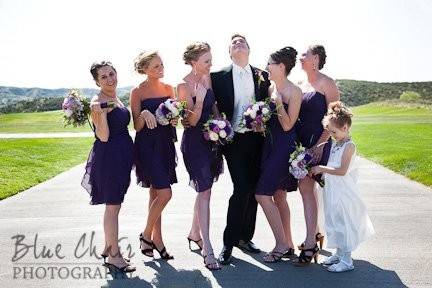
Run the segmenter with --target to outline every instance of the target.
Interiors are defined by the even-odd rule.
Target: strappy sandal
[[[154,247],[155,247],[153,242],[151,241],[146,240],[141,233],[139,236],[140,244],[140,248],[142,245],[146,245],[150,247],[149,248],[141,249],[142,254],[148,257],[154,257],[153,251]]]
[[[122,273],[128,273],[136,271],[136,267],[131,266],[128,264],[122,267],[119,267],[111,263],[107,262],[106,262],[102,265],[104,266],[111,270],[111,269],[116,270]]]
[[[168,254],[165,247],[164,247],[160,250],[156,247],[157,246],[153,244],[154,249],[159,253],[161,259],[167,260],[171,260],[175,258],[172,255]]]
[[[107,262],[106,258],[107,259],[109,255],[107,254],[102,253],[102,254],[99,255],[103,258],[103,262],[106,263],[107,263]],[[125,262],[129,263],[130,261],[130,259],[128,258],[124,258]]]
[[[216,259],[215,258],[215,262],[207,263],[206,264],[206,260],[208,256],[213,256],[214,258],[214,254],[212,253],[210,253],[206,255],[203,255],[204,263],[206,268],[212,271],[217,270],[221,270],[221,268],[218,263]],[[212,265],[216,265],[217,266],[212,266]]]
[[[303,249],[300,254],[296,261],[294,263],[295,266],[302,267],[310,265],[313,259],[317,264],[318,258],[319,249],[317,244],[315,244],[315,246],[309,249]]]
[[[285,253],[286,252],[273,251],[267,254],[263,257],[264,262],[269,263],[275,263],[281,261]],[[270,257],[272,258],[267,258]]]
[[[322,234],[318,232],[315,237],[317,243],[319,243],[319,248],[322,249],[324,241],[324,235],[322,235]],[[305,244],[303,243],[297,247],[299,248],[297,249],[301,250],[303,249]]]
[[[290,248],[283,254],[283,258],[291,258],[295,256],[296,256],[295,251],[295,249],[294,248]]]
[[[189,237],[187,237],[187,239],[189,244],[189,248],[192,252],[191,243],[192,242],[194,242],[199,248],[199,250],[202,250],[202,245],[200,245],[200,241],[202,244],[202,239],[196,240],[192,239]]]

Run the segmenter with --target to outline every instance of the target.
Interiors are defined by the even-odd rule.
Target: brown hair
[[[350,127],[352,123],[352,119],[353,115],[349,109],[340,101],[330,102],[328,109],[328,111],[322,122],[325,128],[331,120],[333,124],[335,124],[338,128],[342,128],[345,124],[349,127]]]
[[[135,71],[139,73],[140,74],[145,74],[144,70],[147,69],[151,61],[152,60],[157,56],[159,56],[158,52],[154,50],[150,50],[152,51],[145,51],[141,53],[136,57],[134,61],[134,65]]]
[[[327,58],[326,52],[324,46],[320,45],[311,45],[309,48],[311,51],[313,55],[318,55],[319,61],[318,66],[318,70],[321,70],[326,62],[326,56]]]
[[[110,67],[117,73],[115,68],[114,67],[111,62],[107,61],[98,61],[100,62],[96,62],[92,63],[91,67],[90,68],[90,73],[91,73],[94,80],[97,81],[98,79],[98,70],[103,67],[108,66]]]
[[[236,33],[231,36],[231,40],[233,40],[233,39],[238,37],[244,39],[246,43],[248,48],[250,49],[250,47],[246,38],[244,35],[237,33]]]
[[[197,61],[201,55],[206,54],[204,53],[210,52],[211,49],[209,44],[205,42],[195,42],[187,46],[185,51],[183,54],[183,59],[185,63],[191,65],[192,60],[193,61]]]
[[[285,67],[285,72],[287,76],[295,65],[296,63],[297,52],[294,48],[290,47],[285,47],[275,52],[270,55],[271,59],[277,64],[283,63]]]

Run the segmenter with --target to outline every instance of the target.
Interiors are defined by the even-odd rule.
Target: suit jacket
[[[219,71],[211,73],[212,88],[214,92],[218,108],[221,113],[225,113],[228,121],[232,121],[233,114],[234,108],[234,91],[233,76],[232,72],[233,66],[231,65],[226,67]],[[252,66],[251,67],[255,89],[255,101],[261,101],[265,100],[268,96],[268,89],[270,85],[270,81],[268,79],[268,73]]]

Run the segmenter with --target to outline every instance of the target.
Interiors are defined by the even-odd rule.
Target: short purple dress
[[[316,144],[324,130],[322,123],[322,121],[327,112],[327,104],[325,95],[317,91],[311,91],[303,94],[301,107],[298,120],[296,124],[296,130],[299,140],[303,147],[310,148]],[[326,165],[330,154],[331,146],[331,137],[324,146],[323,149],[323,153],[321,158],[317,165]],[[317,181],[321,180],[322,174],[319,174],[312,177]]]
[[[128,131],[128,125],[130,121],[130,114],[127,108],[123,107],[117,107],[107,114],[107,120],[109,128],[109,138],[107,142],[100,141],[97,136],[89,155],[85,169],[85,173],[83,178],[81,184],[89,193],[91,197],[91,204],[119,204],[123,202],[125,195],[130,184],[130,176],[133,163],[133,143]]]
[[[212,108],[215,102],[215,97],[212,90],[208,88],[203,104],[201,116],[195,127],[185,128],[181,144],[181,148],[185,165],[190,177],[190,186],[198,192],[202,192],[211,189],[213,182],[217,181],[218,177],[223,171],[223,162],[222,155],[218,146],[214,145],[211,141],[205,140],[203,133],[203,125],[209,118],[212,112]],[[193,100],[195,104],[196,99],[194,96]]]
[[[273,196],[277,190],[281,189],[288,192],[297,190],[298,181],[292,175],[289,171],[289,163],[290,155],[295,149],[297,136],[294,127],[288,131],[284,131],[279,121],[278,116],[274,114],[267,124],[269,131],[266,136],[262,152],[260,177],[256,189],[256,195],[260,195]],[[273,111],[276,108],[274,103],[270,102],[270,107]],[[284,108],[287,109],[288,105],[284,103]]]
[[[150,129],[146,126],[138,132],[136,134],[134,146],[135,154],[134,158],[135,162],[137,181],[138,185],[148,188],[151,186],[156,189],[161,189],[170,188],[172,183],[177,183],[177,179],[175,170],[176,166],[176,155],[174,143],[176,138],[176,129],[170,125],[164,125],[157,124],[157,128]],[[154,114],[159,105],[170,98],[168,97],[147,98],[141,102],[141,111],[147,110]]]

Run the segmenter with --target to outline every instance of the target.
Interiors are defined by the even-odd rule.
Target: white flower
[[[268,108],[264,107],[263,109],[262,107],[262,112],[265,116],[266,115],[270,112]]]
[[[225,130],[220,130],[219,134],[220,138],[226,138],[227,134],[226,134]]]
[[[171,99],[167,99],[169,100],[166,100],[164,104],[165,104],[166,108],[171,111],[173,111],[174,108],[175,110],[175,108]]]
[[[291,162],[291,166],[293,167],[297,167],[298,165],[299,160],[298,162],[298,160],[294,160]]]
[[[177,108],[173,107],[171,107],[173,108],[169,110],[172,112],[172,117],[174,118],[178,116],[179,114],[179,110]]]
[[[257,118],[256,117],[256,112],[258,111],[253,111],[250,113],[250,117],[253,119]]]
[[[218,123],[217,124],[220,129],[224,129],[226,126],[226,125],[225,121],[218,121]]]
[[[67,110],[64,110],[64,112],[67,118],[70,118],[72,116],[73,112],[73,111],[69,109],[65,109]]]
[[[217,141],[219,138],[218,134],[212,131],[211,132],[210,130],[209,135],[210,140],[215,141]]]
[[[254,104],[252,107],[252,111],[256,111],[255,112],[259,110],[259,108],[260,108],[258,104]]]

